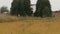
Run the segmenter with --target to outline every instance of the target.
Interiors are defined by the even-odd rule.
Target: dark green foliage
[[[11,15],[17,15],[18,11],[18,4],[19,0],[13,0],[12,4],[11,5],[11,13],[10,11]]]
[[[31,16],[32,15],[32,11],[30,5],[30,0],[24,0],[24,6],[25,4],[24,8],[25,6],[25,11],[28,16]]]
[[[47,7],[45,7],[42,12],[43,12],[43,16],[46,17],[50,17],[52,14],[51,10]]]
[[[2,12],[0,13],[8,12],[10,11],[6,8],[8,7],[2,6],[0,10]]]
[[[39,17],[40,16],[41,17],[45,16],[46,17],[53,15],[52,14],[51,8],[49,0],[38,0],[36,6],[36,13],[35,11],[34,16],[38,16]]]
[[[16,15],[16,16],[20,15],[21,16],[25,16],[24,7],[24,0],[13,0],[11,8],[11,15]]]
[[[31,16],[32,12],[30,6],[30,0],[20,0],[18,6],[18,10],[19,12],[18,13],[22,16]]]
[[[16,15],[19,16],[17,15],[24,16],[31,16],[32,12],[30,6],[30,0],[13,0],[11,8],[11,13],[12,15]]]
[[[18,14],[20,14],[20,16],[26,16],[26,14],[24,10],[25,10],[25,6],[24,8],[25,4],[24,6],[24,0],[19,0],[18,7]]]
[[[34,16],[38,16],[37,17],[39,16],[42,17],[42,11],[41,11],[43,6],[42,5],[41,0],[38,0],[36,6],[36,13],[35,11]]]

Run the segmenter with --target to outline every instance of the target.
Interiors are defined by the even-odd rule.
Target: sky
[[[60,10],[60,0],[49,0],[50,2],[52,11],[55,11]],[[10,9],[11,5],[11,4],[13,0],[0,0],[0,7],[5,6],[9,7],[7,8]],[[37,4],[36,3],[37,0],[31,0],[32,5],[33,4]]]

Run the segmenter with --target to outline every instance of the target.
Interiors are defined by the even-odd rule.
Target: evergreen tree
[[[30,0],[13,0],[11,9],[11,13],[12,15],[16,15],[20,14],[20,16],[27,16],[25,15],[30,16],[31,16],[32,12],[30,6]]]
[[[11,15],[17,15],[18,13],[18,4],[19,0],[13,0],[12,4],[11,5],[11,13],[10,11]]]
[[[24,0],[19,0],[18,7],[18,14],[20,14],[20,16],[26,16],[26,12],[24,11],[25,9]]]
[[[41,12],[42,8],[41,2],[42,1],[38,0],[36,6],[36,13],[35,11],[34,16],[38,17],[39,16],[43,17],[42,16],[42,10]]]
[[[24,5],[25,9],[24,10],[26,13],[26,15],[31,16],[32,15],[32,11],[30,5],[30,0],[24,0]]]
[[[34,16],[40,16],[40,17],[43,17],[45,15],[47,17],[52,15],[51,6],[49,0],[38,0],[36,5],[36,12],[34,13]],[[48,7],[46,8],[46,7]],[[47,8],[49,8],[47,9]]]

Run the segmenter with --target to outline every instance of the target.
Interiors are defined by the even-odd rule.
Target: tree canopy
[[[30,6],[31,4],[30,5],[30,0],[13,0],[12,4],[10,5],[12,5],[11,8],[11,15],[16,15],[19,16],[17,15],[24,16],[31,16],[33,12],[32,11]],[[36,13],[35,11],[34,16],[39,17],[47,17],[52,16],[51,6],[49,0],[38,0],[36,6]]]
[[[35,11],[34,16],[38,16],[43,17],[43,16],[47,17],[52,15],[51,6],[49,0],[38,0],[36,6],[36,13]]]
[[[11,13],[12,15],[16,15],[20,14],[20,16],[27,16],[25,15],[30,16],[31,16],[32,10],[31,12],[30,4],[30,0],[13,0],[12,4],[10,5],[12,5],[11,8]]]

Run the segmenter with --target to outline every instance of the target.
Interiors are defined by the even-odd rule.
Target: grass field
[[[0,34],[60,34],[60,17],[52,17],[50,18],[51,17],[47,18],[34,17],[17,17],[19,18],[12,16],[1,16],[0,19]]]

